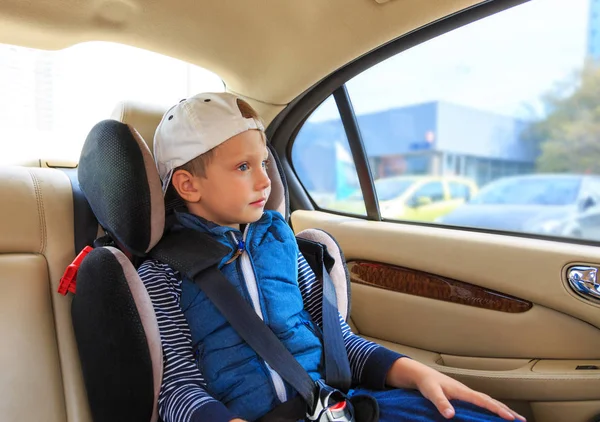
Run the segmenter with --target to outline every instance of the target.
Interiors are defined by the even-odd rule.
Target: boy
[[[254,110],[244,101],[228,93],[205,93],[180,102],[165,114],[157,129],[154,142],[154,153],[164,190],[174,188],[187,207],[187,212],[177,212],[178,225],[205,232],[232,250],[218,266],[225,276],[245,298],[314,380],[323,378],[323,350],[320,338],[322,289],[299,250],[293,233],[281,215],[275,211],[263,211],[272,186],[267,175],[268,155],[263,126]],[[167,265],[148,259],[138,271],[147,288],[156,311],[164,354],[164,376],[159,398],[159,413],[164,422],[256,420],[296,394],[237,334],[194,282],[181,276]],[[500,403],[424,365],[354,335],[344,321],[340,320],[356,392],[373,395],[380,405],[380,421],[417,420],[438,420],[454,417],[455,411],[449,400],[455,399],[457,418],[464,421],[501,420],[485,408],[507,420],[524,419]]]

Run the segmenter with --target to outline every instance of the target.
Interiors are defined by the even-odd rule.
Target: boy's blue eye
[[[249,167],[248,168],[248,164],[245,163],[241,165],[237,168],[242,171],[247,171]]]
[[[264,160],[262,164],[262,166],[264,169],[268,169],[269,167],[270,161],[268,160]]]

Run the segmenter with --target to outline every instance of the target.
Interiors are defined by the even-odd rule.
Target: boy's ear
[[[201,197],[200,185],[196,177],[192,175],[189,171],[183,170],[176,170],[173,175],[171,182],[179,195],[185,202],[195,203],[200,201]]]

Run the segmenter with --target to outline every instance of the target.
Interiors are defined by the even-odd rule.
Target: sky
[[[356,113],[362,114],[429,101],[447,101],[507,115],[529,119],[543,115],[542,96],[560,82],[568,78],[582,65],[586,51],[587,18],[590,0],[535,0],[468,25],[417,46],[375,66],[347,83]],[[126,99],[168,106],[194,93],[205,91],[221,91],[225,88],[218,75],[180,61],[154,53],[112,43],[90,42],[53,52],[41,52],[29,49],[0,45],[0,110],[0,120],[5,138],[13,139],[10,154],[2,154],[0,162],[28,156],[79,156],[79,147],[94,123],[108,117],[117,102]],[[22,114],[36,112],[33,102],[34,64],[42,56],[53,62],[52,85],[52,128],[41,132],[32,128],[31,119],[22,118]],[[335,106],[330,100],[312,115],[312,122],[337,117]]]
[[[531,118],[544,113],[539,99],[559,82],[569,78],[582,65],[586,53],[589,5],[589,0],[535,0],[475,22],[414,47],[377,65],[351,80],[347,85],[356,114],[364,114],[400,106],[438,100],[456,103],[516,117]],[[310,120],[316,121],[333,118],[336,114],[333,103],[320,109]]]

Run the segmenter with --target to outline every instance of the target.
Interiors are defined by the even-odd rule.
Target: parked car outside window
[[[465,191],[469,197],[477,192],[477,186],[473,181],[467,178],[456,177],[418,176],[394,176],[379,179],[374,182],[382,216],[387,219],[394,219],[420,221],[432,221],[446,214],[466,201]],[[365,214],[365,206],[361,191],[357,190],[343,200],[336,201],[329,205],[331,209],[358,214]],[[450,182],[463,187],[459,194],[453,195],[450,186]]]
[[[588,175],[562,174],[537,174],[535,175],[510,177],[499,179],[484,186],[473,199],[444,216],[438,217],[436,221],[445,224],[508,231],[519,231],[531,233],[572,237],[588,239],[600,239],[600,177]]]

